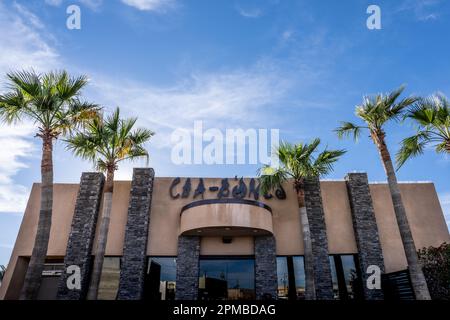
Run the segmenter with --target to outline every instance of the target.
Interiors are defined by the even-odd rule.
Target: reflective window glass
[[[255,290],[254,259],[200,259],[199,284],[199,300],[236,300],[255,299]]]
[[[148,262],[147,275],[145,280],[144,299],[159,300],[175,300],[176,282],[176,257],[150,257]]]
[[[119,285],[120,273],[120,257],[105,257],[104,259],[98,292],[97,298],[100,300],[115,300],[117,295]]]

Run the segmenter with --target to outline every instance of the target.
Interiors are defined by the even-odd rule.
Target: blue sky
[[[255,128],[280,129],[281,139],[295,142],[320,137],[325,145],[349,150],[327,179],[342,179],[349,171],[367,171],[371,181],[384,181],[385,177],[375,147],[366,137],[356,145],[351,141],[339,141],[332,131],[342,120],[354,120],[354,108],[366,94],[390,91],[402,84],[407,84],[406,95],[427,95],[438,91],[450,96],[450,68],[448,32],[450,28],[450,3],[444,0],[352,1],[304,1],[261,0],[255,1],[103,0],[0,0],[0,75],[10,70],[34,67],[38,72],[64,68],[75,74],[87,74],[92,81],[84,93],[88,99],[99,103],[110,109],[119,105],[127,116],[139,116],[139,125],[155,130],[157,134],[149,145],[151,156],[150,164],[159,176],[253,176],[258,166],[244,165],[204,165],[176,166],[170,162],[170,134],[177,128],[192,128],[195,120],[203,120],[205,128]],[[0,142],[4,146],[0,160],[0,264],[7,264],[32,182],[39,181],[40,146],[31,124],[27,123],[12,128],[1,125]],[[406,164],[398,173],[399,179],[405,181],[434,181],[447,219],[450,223],[450,159],[429,150],[426,154]],[[93,170],[90,164],[74,158],[59,142],[55,149],[55,182],[78,182],[81,171]],[[387,126],[389,148],[394,155],[401,139],[414,132],[413,126],[407,123]],[[366,9],[371,3],[381,7],[382,30],[366,29]],[[67,30],[66,25],[66,9],[72,3],[81,7],[81,30]],[[145,163],[123,164],[116,179],[131,179],[131,168]],[[0,89],[5,90],[2,75]]]

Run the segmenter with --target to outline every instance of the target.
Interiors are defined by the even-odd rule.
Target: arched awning
[[[223,236],[258,235],[264,235],[273,234],[272,211],[270,207],[262,202],[245,199],[208,199],[193,202],[183,207],[180,214],[180,235]]]

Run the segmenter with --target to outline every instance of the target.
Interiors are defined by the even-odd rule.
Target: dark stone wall
[[[384,273],[384,262],[381,245],[379,239],[378,230],[373,205],[366,173],[349,173],[346,177],[347,188],[351,207],[354,232],[359,254],[358,253],[360,267],[362,275],[362,282],[365,299],[370,300],[378,300],[383,299],[383,293],[381,289],[368,289],[366,285],[367,276],[366,271],[368,266],[373,265],[380,267],[381,272]]]
[[[197,300],[198,296],[199,268],[200,242],[200,237],[196,236],[180,236],[178,239],[177,272],[176,279],[176,300]]]
[[[277,299],[277,274],[276,251],[276,242],[274,236],[258,236],[254,238],[255,252],[255,279],[256,299],[260,300],[269,299]]]
[[[118,295],[118,300],[137,300],[142,299],[144,287],[144,280],[147,262],[147,258],[146,254],[150,220],[150,215],[154,176],[154,170],[150,168],[134,168],[133,174],[128,211],[128,215],[125,235],[124,248],[121,267]]]
[[[305,201],[310,228],[312,241],[312,249],[314,257],[314,273],[315,283],[316,299],[321,300],[333,300],[333,295],[332,280],[329,259],[328,245],[326,229],[321,195],[320,182],[318,178],[305,179],[304,187],[305,189]]]
[[[66,300],[80,300],[85,298],[89,283],[92,256],[91,255],[99,209],[101,201],[104,181],[104,176],[100,173],[82,173],[77,199],[66,251],[66,255],[64,260],[65,270],[71,265],[76,265],[80,267],[81,275],[81,290],[68,290],[66,282],[69,274],[63,272],[60,278],[57,296],[57,299]]]

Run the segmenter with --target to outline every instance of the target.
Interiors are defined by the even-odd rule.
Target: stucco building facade
[[[132,181],[115,181],[111,219],[99,295],[99,299],[302,299],[304,295],[304,269],[302,231],[295,192],[289,183],[268,195],[259,194],[257,178],[177,178],[155,177],[153,169],[134,169]],[[364,285],[368,266],[377,265],[384,275],[408,269],[387,184],[370,184],[365,173],[352,173],[340,181],[307,180],[306,185],[306,203],[313,242],[315,285],[318,299],[383,299],[383,290],[368,290]],[[55,184],[52,225],[46,266],[39,296],[43,299],[85,299],[101,213],[103,175],[96,173],[83,173],[79,184]],[[433,183],[401,183],[400,188],[416,247],[438,246],[444,242],[450,242],[449,234]],[[20,229],[0,292],[0,299],[18,299],[36,233],[40,195],[39,184],[35,184],[32,189]],[[69,290],[66,285],[67,269],[72,264],[81,268],[81,290]]]

